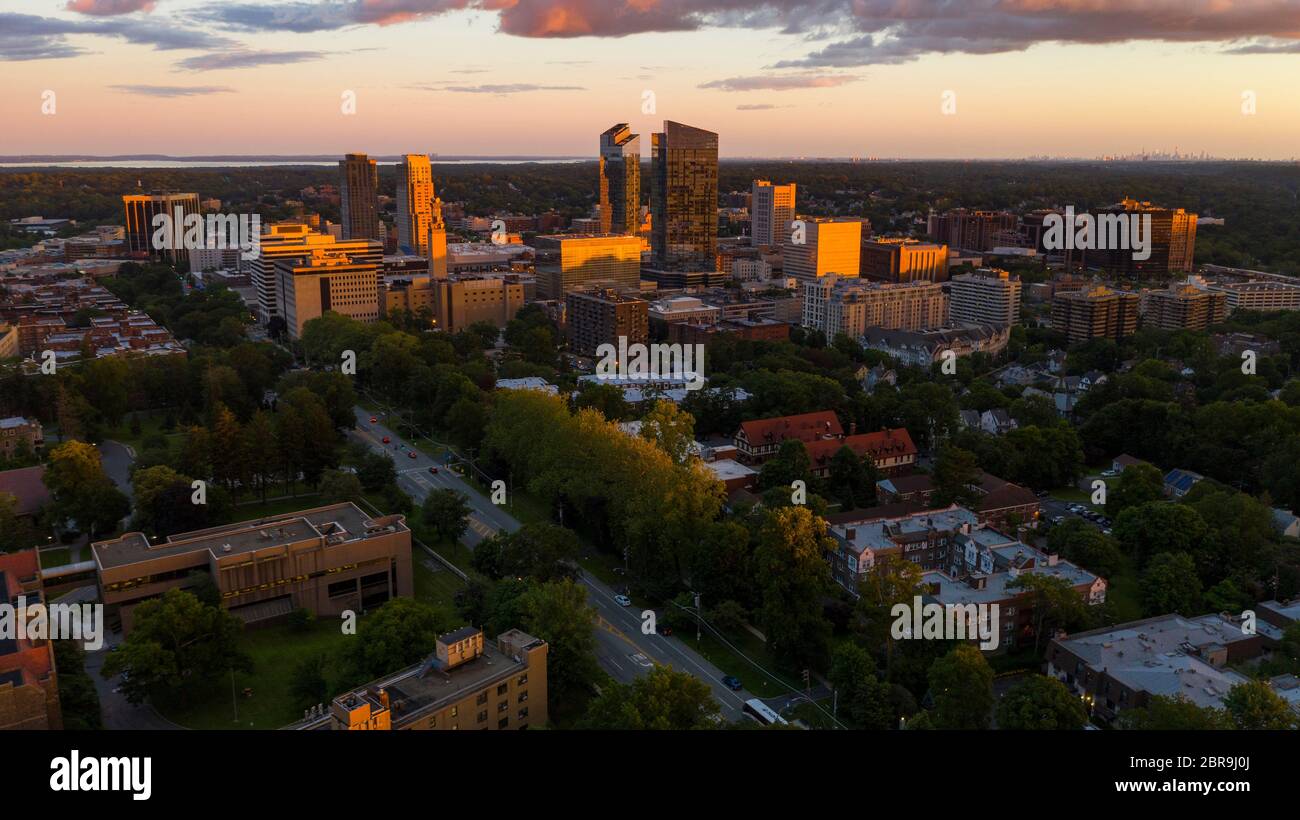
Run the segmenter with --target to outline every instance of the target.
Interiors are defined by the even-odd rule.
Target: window
[[[521,720],[528,718],[529,711],[527,707],[519,709],[518,718]]]
[[[453,706],[451,708],[450,717],[454,718],[458,717],[458,706]]]
[[[481,706],[486,704],[488,699],[488,695],[486,691],[479,693],[476,702],[476,704]]]
[[[528,675],[525,673],[517,678],[517,685],[521,687],[527,685],[528,681]]]
[[[496,691],[497,695],[504,695],[508,690],[508,683],[502,683],[498,686]]]
[[[526,702],[528,699],[528,691],[524,691],[519,694],[517,702],[522,703]]]
[[[504,713],[508,708],[508,701],[503,700],[498,703],[497,709],[498,713]]]
[[[508,727],[508,716],[501,718],[498,722],[498,729],[504,729]]]
[[[477,718],[477,722],[481,723],[485,723],[488,718],[488,714],[487,710],[481,710],[478,714]]]
[[[328,585],[328,596],[333,598],[356,593],[356,579],[349,579],[349,580],[332,583]]]

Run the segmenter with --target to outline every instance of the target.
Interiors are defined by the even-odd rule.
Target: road
[[[688,672],[708,684],[721,705],[724,718],[733,721],[741,719],[743,702],[753,696],[745,691],[732,691],[720,682],[725,674],[676,638],[642,631],[642,611],[620,606],[614,599],[616,592],[600,580],[584,572],[580,582],[587,588],[588,598],[598,615],[596,629],[598,662],[616,681],[626,683],[645,673],[657,662]],[[387,452],[397,463],[399,486],[420,504],[431,489],[453,489],[465,496],[471,509],[470,527],[462,541],[471,549],[484,539],[500,531],[513,532],[521,528],[519,522],[446,467],[443,458],[436,459],[410,447],[408,442],[380,421],[371,423],[371,412],[356,406],[357,429],[349,435],[377,452]],[[430,466],[438,467],[437,475],[429,472]],[[384,436],[390,439],[388,444],[383,443]]]

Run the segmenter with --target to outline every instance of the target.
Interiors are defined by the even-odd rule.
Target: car
[[[435,474],[435,476],[438,472],[438,468],[435,466],[429,466],[428,470],[430,474]]]
[[[738,691],[742,689],[743,685],[739,679],[732,675],[726,675],[721,680],[724,686],[733,691]]]
[[[387,444],[391,443],[391,438],[388,436],[384,436],[382,439],[382,443]]]
[[[1059,516],[1059,515],[1052,518],[1051,520],[1053,524],[1061,524],[1065,520],[1064,516]]]
[[[1049,496],[1049,492],[1045,490],[1036,492],[1036,497],[1041,498],[1046,498]]]
[[[632,602],[628,596],[623,594],[618,594],[614,596],[615,602],[624,607],[631,606]]]
[[[1112,530],[1108,528],[1102,530],[1102,534],[1108,536],[1112,535]]]
[[[412,459],[416,459],[417,457],[417,453],[413,450],[412,450],[408,452],[408,457]]]
[[[1110,470],[1106,470],[1101,473],[1101,476],[1106,477],[1114,477],[1120,474],[1116,471],[1112,469]]]
[[[371,416],[369,419],[370,423],[377,423],[379,419],[375,416]]]

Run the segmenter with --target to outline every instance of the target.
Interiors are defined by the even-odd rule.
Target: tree
[[[1029,593],[1029,605],[1032,609],[1035,635],[1035,652],[1037,653],[1044,637],[1048,637],[1058,628],[1073,628],[1083,623],[1087,617],[1086,604],[1070,582],[1061,577],[1028,571],[1007,584],[1008,589],[1024,590]]]
[[[625,399],[622,389],[613,384],[585,382],[580,387],[574,403],[575,409],[593,408],[597,410],[608,420],[618,422],[630,416],[630,407]]]
[[[573,576],[580,549],[576,534],[571,530],[547,522],[526,524],[514,533],[501,532],[479,544],[474,551],[472,562],[475,569],[494,580],[507,576],[533,579],[542,582]]]
[[[393,598],[359,621],[356,639],[347,643],[346,658],[355,675],[363,679],[371,679],[386,675],[421,661],[433,652],[437,637],[453,628],[453,621],[449,613],[426,602],[411,598]]]
[[[101,673],[108,678],[123,672],[131,673],[121,686],[128,700],[136,705],[148,699],[163,698],[181,705],[190,704],[207,687],[232,670],[251,671],[252,661],[237,645],[243,623],[222,608],[206,605],[188,591],[172,588],[160,597],[142,602],[134,609],[134,625],[119,651],[108,655]]]
[[[1272,689],[1266,681],[1252,680],[1233,687],[1224,698],[1224,708],[1233,727],[1244,730],[1283,730],[1296,729],[1298,724],[1297,716],[1288,703]]]
[[[0,493],[0,552],[13,551],[33,546],[35,537],[35,532],[26,518],[17,515],[17,498],[9,493]]]
[[[1161,501],[1163,497],[1163,477],[1159,470],[1149,464],[1141,463],[1132,465],[1125,469],[1115,482],[1115,486],[1107,494],[1105,509],[1108,517],[1115,519],[1126,509],[1151,502]]]
[[[793,668],[809,665],[820,666],[826,663],[831,626],[822,615],[822,598],[831,590],[829,568],[824,557],[826,552],[834,548],[835,542],[828,534],[825,520],[814,516],[806,507],[786,507],[768,512],[758,533],[753,573],[760,587],[760,606],[758,612],[769,650],[782,663]]]
[[[290,682],[290,693],[298,708],[307,709],[328,702],[331,695],[326,673],[329,663],[328,655],[323,652],[317,652],[308,656],[295,665],[291,673]]]
[[[468,527],[470,510],[466,497],[453,489],[439,489],[431,491],[426,497],[421,508],[422,519],[438,541],[453,544],[457,543]]]
[[[930,693],[936,706],[931,716],[938,729],[988,729],[994,702],[992,686],[993,671],[978,648],[969,644],[961,644],[935,662],[929,672]]]
[[[855,644],[846,642],[838,645],[833,652],[829,678],[838,696],[840,713],[856,726],[867,729],[884,730],[895,727],[895,718],[890,696],[890,686],[877,677],[875,663],[867,652]]]
[[[570,579],[541,584],[533,584],[521,595],[518,602],[522,628],[529,634],[548,642],[548,682],[551,704],[562,703],[587,691],[600,674],[595,654],[595,637],[593,631],[596,610],[588,604],[584,588]]]
[[[969,507],[974,505],[978,496],[971,486],[978,483],[980,470],[975,455],[969,451],[953,446],[944,446],[940,451],[934,467],[933,480],[934,494],[932,499],[934,506],[947,506],[954,503]]]
[[[1151,502],[1124,510],[1113,526],[1114,535],[1123,551],[1136,559],[1142,566],[1155,554],[1165,552],[1194,554],[1202,548],[1208,532],[1207,524],[1196,511],[1187,505],[1162,502]]]
[[[1080,729],[1087,723],[1088,715],[1079,698],[1075,696],[1058,680],[1038,674],[1031,674],[1004,695],[997,708],[997,724],[1000,729],[1021,730],[1061,730]]]
[[[332,470],[327,470],[322,473],[319,488],[322,504],[327,505],[350,501],[355,502],[362,498],[364,491],[360,480],[354,473]]]
[[[1079,518],[1070,518],[1060,524],[1052,527],[1048,535],[1048,547],[1054,552],[1102,577],[1109,578],[1121,568],[1123,556],[1113,538],[1105,535]]]
[[[397,478],[396,467],[394,461],[387,453],[367,451],[358,459],[357,468],[357,475],[364,489],[369,492],[376,492],[395,482]]]
[[[254,482],[261,495],[262,503],[266,501],[269,486],[276,475],[277,457],[274,425],[269,414],[259,409],[243,429],[243,446],[249,475]]]
[[[797,439],[786,439],[780,444],[777,454],[762,465],[759,477],[759,485],[761,489],[780,488],[789,489],[793,482],[797,480],[804,481],[806,486],[812,484],[811,462],[803,442]]]
[[[59,521],[77,520],[78,524],[88,529],[92,537],[98,532],[115,529],[119,521],[130,513],[130,502],[103,472],[99,452],[91,445],[76,440],[64,442],[50,452],[50,463],[42,479],[53,495],[52,511]]]
[[[612,684],[604,687],[600,695],[589,703],[581,726],[590,729],[641,730],[692,730],[716,728],[720,718],[720,707],[707,684],[687,672],[656,665],[647,675],[639,677],[629,684]]]
[[[878,476],[874,460],[870,458],[862,459],[848,447],[841,447],[832,458],[829,466],[830,491],[841,503],[844,509],[856,509],[870,506],[876,503],[876,483]]]
[[[1226,712],[1220,709],[1199,706],[1183,694],[1173,696],[1152,695],[1144,707],[1124,709],[1115,722],[1116,728],[1134,730],[1219,730],[1233,728]]]
[[[642,437],[652,442],[660,449],[667,453],[674,463],[679,465],[684,464],[692,454],[695,442],[694,431],[694,419],[689,413],[679,410],[676,404],[670,401],[658,400],[643,419],[640,431]]]
[[[1163,552],[1153,557],[1141,577],[1139,585],[1145,616],[1151,616],[1175,612],[1191,616],[1200,609],[1202,588],[1193,559],[1186,553]]]

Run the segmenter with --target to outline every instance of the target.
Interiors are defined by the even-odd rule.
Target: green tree
[[[1134,730],[1219,730],[1233,728],[1225,711],[1220,709],[1199,706],[1183,694],[1172,696],[1152,695],[1144,707],[1124,709],[1115,722],[1116,728]]]
[[[1186,553],[1163,552],[1153,557],[1141,577],[1139,584],[1145,616],[1151,616],[1175,612],[1190,616],[1200,610],[1202,586],[1197,574],[1194,560]]]
[[[855,644],[846,642],[838,645],[833,652],[829,679],[838,696],[840,714],[856,726],[867,729],[884,730],[893,728],[896,722],[890,696],[890,687],[877,677],[875,664],[868,652]]]
[[[587,603],[585,588],[571,580],[564,580],[529,586],[518,601],[522,627],[527,633],[548,642],[548,685],[551,704],[564,703],[588,691],[601,674],[596,660],[594,631],[595,609]]]
[[[640,432],[642,437],[652,442],[660,449],[667,453],[675,464],[685,464],[692,454],[695,442],[693,417],[689,413],[680,410],[672,401],[658,400],[642,420]]]
[[[961,644],[933,663],[929,673],[930,690],[935,706],[932,716],[935,726],[945,729],[988,729],[995,700],[992,689],[993,671],[978,648],[968,644]]]
[[[346,646],[346,658],[355,675],[363,679],[371,679],[386,675],[421,661],[434,652],[437,636],[451,630],[453,623],[450,613],[421,600],[410,598],[393,598],[359,621],[355,640],[349,641]]]
[[[331,694],[327,676],[329,665],[329,656],[323,652],[316,652],[299,661],[292,670],[290,680],[290,693],[298,709],[308,709],[317,705],[329,702]]]
[[[429,492],[422,505],[421,512],[423,522],[430,530],[438,541],[453,544],[457,543],[468,527],[470,510],[466,497],[453,489],[438,489]]]
[[[803,442],[796,439],[787,439],[780,444],[777,454],[764,463],[760,471],[759,486],[763,489],[780,488],[789,489],[795,480],[805,481],[805,486],[811,486],[814,480],[811,471],[811,462]]]
[[[1079,698],[1075,696],[1058,680],[1037,674],[1031,674],[1004,695],[997,707],[997,721],[999,729],[1022,730],[1058,730],[1081,729],[1087,722],[1087,713]]]
[[[945,506],[955,503],[969,507],[974,505],[979,495],[971,487],[978,483],[980,471],[979,465],[974,454],[969,451],[953,446],[944,446],[940,451],[934,467],[933,480],[934,493],[932,501],[935,506]]]
[[[1086,622],[1087,616],[1086,604],[1070,582],[1061,577],[1026,571],[1007,584],[1009,589],[1023,590],[1029,594],[1029,605],[1032,609],[1035,635],[1035,654],[1039,651],[1044,638],[1050,638],[1057,628],[1073,629]]]
[[[657,665],[646,675],[637,678],[630,684],[612,684],[603,688],[601,694],[588,704],[581,726],[590,729],[643,730],[692,730],[716,728],[720,717],[720,707],[707,684],[687,672]]]
[[[1285,730],[1297,728],[1297,716],[1288,703],[1271,688],[1266,681],[1252,680],[1233,687],[1224,698],[1224,708],[1233,727],[1244,730]]]
[[[1114,482],[1114,487],[1108,491],[1105,507],[1106,513],[1112,519],[1116,518],[1126,509],[1148,503],[1161,501],[1163,497],[1163,477],[1159,470],[1149,464],[1141,463],[1128,466]]]
[[[33,546],[35,541],[35,532],[26,518],[17,515],[17,498],[9,493],[0,493],[0,552],[15,551]]]
[[[754,556],[754,575],[760,587],[760,606],[758,612],[769,650],[778,661],[789,667],[822,666],[827,660],[831,626],[822,613],[822,599],[831,589],[829,569],[824,556],[836,543],[827,533],[826,520],[816,517],[806,507],[787,507],[769,511],[759,531]]]
[[[873,458],[862,459],[848,447],[841,447],[831,459],[829,470],[830,486],[832,492],[841,503],[844,509],[854,509],[872,506],[876,503],[878,473]]]
[[[322,474],[319,486],[320,497],[323,505],[339,503],[347,501],[355,502],[363,498],[364,492],[360,479],[354,474],[349,472],[332,470],[326,470]]]

